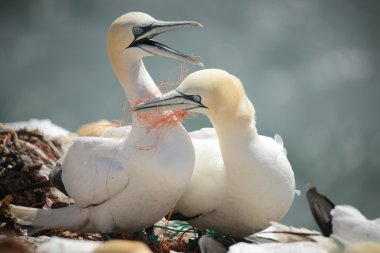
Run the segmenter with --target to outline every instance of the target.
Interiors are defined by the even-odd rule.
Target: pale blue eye
[[[140,27],[134,27],[132,30],[133,34],[136,35],[140,35],[145,31]]]
[[[198,95],[193,95],[193,101],[195,102],[199,102],[197,103],[201,102],[201,97]]]

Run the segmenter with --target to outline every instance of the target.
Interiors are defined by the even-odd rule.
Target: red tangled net
[[[163,112],[156,110],[157,111],[145,112],[137,112],[136,114],[136,118],[140,121],[145,124],[148,129],[158,128],[170,126],[173,126],[177,124],[182,123],[187,116],[188,112],[184,110],[167,111]],[[139,100],[138,100],[136,104],[147,101],[148,100],[154,97],[154,96],[146,98]]]
[[[190,118],[193,114],[188,112],[184,110],[179,110],[162,112],[158,111],[144,112],[138,112],[135,117],[140,120],[146,127],[150,129],[157,128],[164,128],[169,126],[173,126],[177,124],[182,123],[186,118]],[[170,87],[183,81],[187,74],[187,64],[183,62],[180,67],[179,74],[179,79],[178,83],[167,82],[161,83],[160,88],[165,92],[170,91]],[[138,100],[135,104],[141,103],[149,100],[155,97],[153,94],[152,96]]]

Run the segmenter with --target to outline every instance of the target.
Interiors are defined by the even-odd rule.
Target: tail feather
[[[41,209],[19,206],[11,205],[11,212],[14,216],[18,218],[18,223],[22,225],[28,225],[34,228],[33,232],[51,229],[65,229],[75,231],[81,231],[85,230],[88,224],[88,210],[83,209],[76,205],[71,205],[67,207],[55,209]]]

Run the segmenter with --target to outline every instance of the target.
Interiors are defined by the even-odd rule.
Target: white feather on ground
[[[100,245],[102,244],[100,242],[81,240],[76,240],[54,237],[48,241],[44,243],[39,247],[38,248],[36,252],[39,253],[75,253],[90,253],[94,252],[94,249]]]

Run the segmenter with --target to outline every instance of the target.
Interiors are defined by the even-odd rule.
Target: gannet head
[[[160,55],[177,59],[201,66],[204,66],[199,60],[170,48],[164,44],[154,41],[153,38],[159,34],[180,28],[191,27],[203,27],[200,23],[192,21],[159,21],[147,14],[139,12],[131,12],[121,16],[114,21],[111,26],[108,33],[108,47],[111,58],[115,56],[122,55],[128,53],[128,57],[135,57],[140,59],[146,56]]]
[[[247,97],[243,85],[239,79],[225,71],[217,69],[208,69],[195,72],[191,74],[174,90],[161,96],[136,105],[134,108],[135,111],[168,110],[180,110],[178,109],[203,113],[210,117],[210,119],[221,118],[244,118],[251,119],[254,115],[254,109],[251,103]]]

